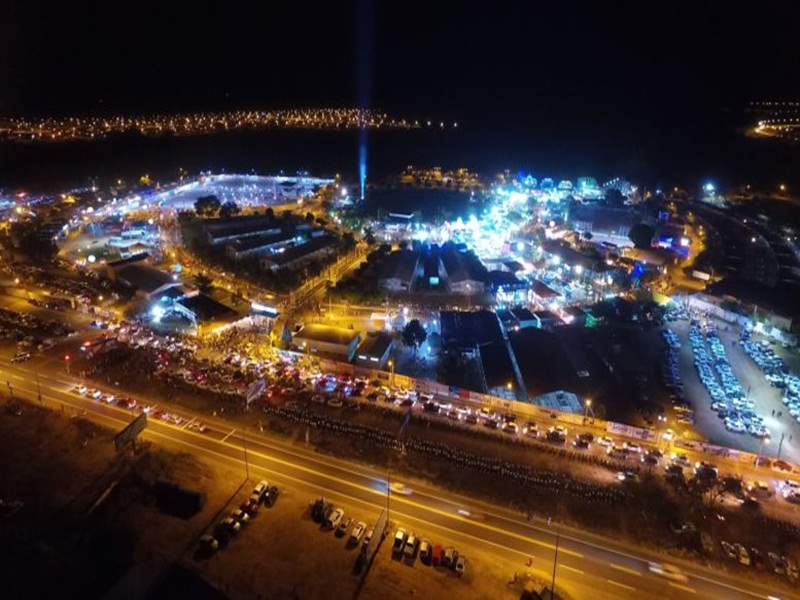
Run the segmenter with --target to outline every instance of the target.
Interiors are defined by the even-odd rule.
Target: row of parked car
[[[745,394],[738,379],[733,373],[722,341],[711,322],[702,324],[696,320],[692,320],[689,335],[695,359],[694,361],[700,378],[712,399],[711,409],[718,412],[718,417],[723,420],[727,429],[734,433],[748,433],[754,436],[763,437],[770,434],[764,423],[764,418],[755,411],[755,401]]]
[[[354,548],[360,544],[365,549],[369,544],[374,532],[374,527],[368,527],[364,521],[355,522],[353,517],[346,515],[343,509],[327,501],[323,497],[316,500],[311,506],[311,516],[314,521],[323,525],[329,530],[334,532],[337,537],[348,538],[347,545]]]
[[[783,359],[777,355],[766,341],[756,342],[750,339],[750,334],[748,330],[743,330],[740,342],[743,349],[764,373],[771,386],[781,389],[783,394],[783,401],[791,417],[800,422],[800,377],[790,372]]]
[[[465,555],[459,553],[457,549],[452,546],[443,547],[439,544],[434,544],[428,539],[420,539],[414,532],[409,533],[403,528],[398,528],[395,534],[392,547],[392,552],[394,556],[405,558],[409,562],[413,562],[417,555],[423,564],[431,566],[441,566],[452,569],[459,575],[463,575],[466,571],[467,560]]]
[[[664,329],[662,335],[667,346],[662,357],[661,374],[663,384],[670,393],[673,404],[682,404],[685,402],[683,392],[684,388],[680,371],[679,362],[679,353],[680,343],[677,339],[678,336],[672,330]]]
[[[800,580],[800,572],[795,564],[785,556],[780,555],[774,552],[767,552],[766,556],[758,549],[752,546],[749,550],[745,546],[739,543],[731,543],[724,540],[719,543],[723,552],[723,556],[744,566],[753,567],[760,571],[769,570],[779,575],[785,576],[794,581]]]
[[[202,535],[199,541],[200,546],[199,550],[206,554],[214,554],[220,547],[224,546],[257,516],[262,505],[269,507],[274,506],[280,493],[279,488],[262,479],[253,489],[249,498],[244,501],[226,517],[222,519],[214,526],[213,533]]]

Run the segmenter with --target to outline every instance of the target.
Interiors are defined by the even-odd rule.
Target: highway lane
[[[565,530],[559,537],[558,577],[606,591],[612,597],[630,597],[630,586],[646,597],[671,596],[689,597],[698,594],[711,598],[767,598],[768,591],[740,578],[730,577],[692,565],[679,563],[691,577],[684,589],[647,572],[647,561],[659,559],[579,531]],[[410,496],[393,494],[391,502],[392,518],[419,531],[435,531],[447,537],[492,550],[523,563],[531,555],[534,559],[534,568],[552,564],[557,533],[550,527],[528,524],[511,512],[431,488],[416,487]],[[250,466],[271,478],[308,492],[310,497],[321,494],[346,503],[359,502],[378,511],[386,503],[386,475],[374,469],[329,457],[247,433],[247,447]],[[244,456],[240,432],[218,419],[203,419],[210,427],[206,433],[200,434],[185,428],[193,416],[178,410],[185,418],[180,427],[150,418],[146,437],[201,456],[241,466]],[[67,392],[73,381],[66,376],[45,374],[39,376],[44,400],[63,403],[67,408],[87,412],[87,417],[118,430],[132,419],[131,411],[93,401]],[[36,385],[25,367],[5,368],[16,390],[35,399]],[[458,514],[465,509],[470,515]]]

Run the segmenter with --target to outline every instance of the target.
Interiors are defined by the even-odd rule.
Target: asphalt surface
[[[550,572],[558,543],[557,580],[594,598],[770,598],[800,598],[797,594],[779,593],[751,580],[686,562],[670,559],[668,563],[678,565],[688,578],[685,582],[670,580],[648,572],[649,561],[662,562],[660,557],[600,536],[578,530],[557,528],[538,521],[529,524],[519,514],[433,488],[416,488],[408,495],[392,493],[390,500],[391,521],[433,537],[438,534],[473,547],[478,546],[523,563],[532,556],[535,568]],[[387,474],[371,468],[326,456],[248,432],[244,434],[249,472],[308,493],[310,499],[323,494],[331,500],[363,505],[375,510],[386,506]],[[37,385],[32,373],[35,362],[44,403],[50,406],[61,404],[65,411],[75,411],[89,419],[116,430],[122,429],[134,416],[133,412],[86,398],[67,391],[79,381],[66,375],[57,360],[38,357],[29,363],[5,366],[3,375],[12,383],[16,394],[36,401]],[[202,434],[187,428],[196,418],[184,411],[177,411],[185,420],[178,426],[149,418],[145,438],[204,458],[238,466],[245,473],[245,454],[242,432],[218,419],[202,417],[209,429]]]

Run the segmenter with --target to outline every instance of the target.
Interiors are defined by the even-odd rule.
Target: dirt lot
[[[201,559],[196,550],[198,537],[247,496],[256,479],[245,481],[242,472],[153,446],[140,449],[137,457],[115,455],[112,433],[60,412],[51,412],[23,403],[20,410],[0,410],[0,499],[24,501],[23,509],[0,521],[0,533],[10,548],[0,566],[0,578],[7,584],[5,597],[50,597],[56,588],[61,598],[88,598],[132,592],[168,565],[178,565],[201,576],[220,592],[232,598],[353,598],[359,580],[351,572],[358,552],[311,520],[308,508],[310,498],[290,488],[283,488],[275,508],[264,508],[229,544],[213,556]],[[423,597],[517,598],[524,584],[524,569],[510,561],[475,548],[461,548],[470,558],[468,574],[462,579],[447,570],[423,566],[418,560],[412,566],[392,559],[389,542],[384,542],[358,597],[388,600],[415,595]],[[163,477],[207,494],[204,508],[185,520],[165,514],[156,507],[151,482]],[[158,585],[194,591],[193,597],[214,597],[215,591],[172,570]],[[360,507],[343,505],[346,513],[371,525],[378,515]],[[510,574],[519,569],[520,580],[509,586]],[[534,580],[528,584],[541,591],[543,580]],[[26,468],[19,468],[23,456]]]

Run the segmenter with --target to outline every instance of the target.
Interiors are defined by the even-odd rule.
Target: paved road
[[[594,534],[572,529],[557,530],[539,522],[528,524],[516,513],[432,488],[416,488],[411,495],[392,494],[390,505],[392,520],[434,537],[437,533],[457,542],[493,550],[502,556],[523,562],[531,555],[535,565],[549,573],[558,541],[557,580],[596,598],[759,598],[767,598],[776,592],[741,577],[736,577],[689,563],[673,560],[690,576],[686,583],[667,580],[647,572],[648,561],[660,561],[659,557]],[[334,500],[379,510],[386,505],[387,475],[371,468],[330,457],[317,455],[312,451],[267,439],[263,436],[246,433],[247,458],[251,474],[263,476],[308,493],[310,498],[322,494]],[[187,428],[193,417],[181,410],[184,422],[179,426],[151,419],[145,437],[201,457],[243,467],[245,456],[241,432],[216,419],[204,419],[210,429],[201,435]],[[133,418],[131,411],[90,400],[67,391],[75,382],[65,375],[51,372],[44,364],[39,369],[42,394],[45,404],[60,403],[68,410],[86,411],[86,417],[113,429],[120,429]],[[4,376],[11,381],[18,395],[36,398],[36,384],[27,365],[4,367]],[[781,592],[780,598],[800,597]]]

